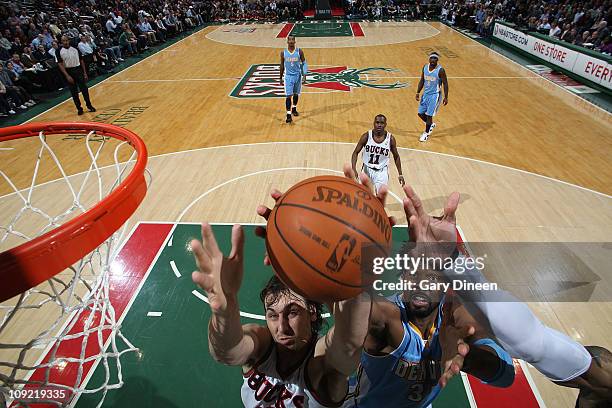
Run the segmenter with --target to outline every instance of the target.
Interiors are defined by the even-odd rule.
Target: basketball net
[[[0,304],[0,391],[8,406],[28,406],[41,403],[47,406],[72,406],[82,394],[100,393],[97,406],[101,406],[108,391],[123,386],[121,357],[127,353],[137,353],[138,349],[121,333],[119,319],[109,298],[109,272],[127,232],[127,222],[98,246],[75,263],[44,282]],[[0,197],[0,250],[5,251],[47,233],[84,214],[123,184],[128,174],[134,169],[136,156],[140,155],[129,140],[101,135],[100,132],[74,129],[57,132],[40,130],[39,135],[16,140],[31,143],[35,139],[39,140],[38,152],[29,187],[20,189],[0,164],[0,189],[3,180],[11,193]],[[81,149],[86,171],[71,176],[67,175],[54,148],[68,145],[73,149]],[[37,181],[44,174],[43,168],[59,171],[61,178],[47,183]],[[103,368],[103,379],[96,378],[96,384],[88,388],[87,379],[100,364]],[[37,220],[35,230],[26,230],[30,220]],[[101,161],[114,163],[109,166],[99,165]],[[56,207],[57,200],[65,202],[62,206]],[[61,142],[52,146],[50,139]],[[119,157],[130,157],[122,162]],[[114,147],[104,148],[115,143]],[[54,393],[47,390],[59,390]]]

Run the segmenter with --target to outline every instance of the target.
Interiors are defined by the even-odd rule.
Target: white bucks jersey
[[[383,169],[388,166],[390,151],[391,135],[388,131],[384,140],[380,143],[376,142],[372,134],[372,130],[368,130],[368,139],[363,151],[362,156],[363,164],[368,167],[374,169]]]
[[[241,390],[242,402],[246,408],[282,407],[291,408],[316,408],[327,407],[315,400],[315,393],[307,389],[306,380],[306,365],[310,358],[305,358],[301,365],[283,380],[276,370],[277,362],[277,354],[276,347],[272,346],[265,357],[248,372],[243,375],[243,384]]]

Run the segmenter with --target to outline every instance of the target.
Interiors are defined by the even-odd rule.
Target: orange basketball
[[[369,248],[368,256],[386,256],[391,240],[391,226],[383,206],[376,197],[363,186],[346,178],[335,176],[319,176],[304,180],[293,186],[279,199],[268,220],[266,246],[272,264],[278,277],[294,291],[311,300],[322,302],[343,300],[357,295],[372,282],[370,274],[361,272],[362,248]]]

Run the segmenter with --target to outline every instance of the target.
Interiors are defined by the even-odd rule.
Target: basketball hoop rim
[[[147,149],[141,138],[129,130],[114,125],[89,122],[42,122],[8,127],[0,129],[0,142],[38,136],[42,130],[46,134],[88,133],[93,131],[97,135],[101,135],[128,142],[137,152],[136,162],[133,169],[111,193],[85,212],[54,229],[25,243],[0,253],[0,281],[3,283],[0,290],[0,302],[7,300],[49,279],[75,263],[100,245],[127,221],[138,207],[146,195],[147,187],[144,175],[148,158]]]

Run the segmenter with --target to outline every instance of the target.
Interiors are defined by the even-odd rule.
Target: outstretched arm
[[[364,292],[358,296],[347,300],[334,303],[331,307],[335,323],[325,336],[319,339],[316,345],[314,354],[308,365],[307,374],[312,387],[329,402],[339,402],[345,397],[347,390],[347,378],[357,369],[363,345],[368,329],[368,323],[371,307],[371,296]]]
[[[397,168],[399,175],[399,182],[403,187],[405,183],[405,181],[402,173],[401,160],[398,150],[397,149],[396,140],[392,135],[391,140],[391,151],[393,155],[395,164]]]
[[[209,323],[209,350],[215,360],[228,365],[244,365],[257,359],[269,346],[271,339],[268,329],[254,324],[242,326],[240,322],[239,309],[237,297],[242,280],[243,268],[244,233],[240,225],[235,225],[232,230],[232,249],[228,258],[224,257],[218,246],[210,225],[206,223],[202,227],[202,234],[203,242],[192,240],[191,245],[198,268],[192,275],[192,280],[206,292],[212,313]]]
[[[359,175],[356,169],[357,159],[359,153],[363,148],[367,142],[368,138],[368,134],[364,133],[359,140],[352,154],[351,161],[352,169],[354,173],[355,176]]]
[[[443,388],[451,378],[462,370],[478,378],[483,382],[498,387],[508,387],[513,383],[515,373],[512,359],[508,352],[501,347],[474,319],[456,297],[447,292],[447,300],[444,306],[442,323],[439,336],[442,352],[443,373],[439,382]]]

